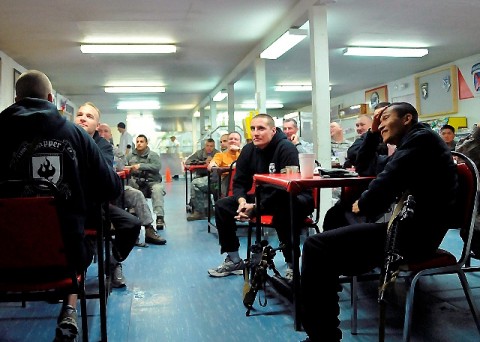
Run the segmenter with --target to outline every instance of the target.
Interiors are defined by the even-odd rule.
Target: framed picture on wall
[[[442,67],[434,69],[415,75],[415,84],[416,108],[420,116],[434,116],[454,114],[458,112],[458,101],[457,68],[454,64],[453,66]]]
[[[13,71],[13,102],[15,102],[16,92],[15,87],[16,83],[19,78],[21,74],[22,73],[14,68]]]
[[[388,92],[387,85],[386,85],[379,87],[375,88],[365,91],[365,103],[368,104],[368,113],[372,113],[374,112],[374,108],[378,103],[388,101]]]

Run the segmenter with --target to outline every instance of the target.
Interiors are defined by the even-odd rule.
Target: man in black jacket
[[[372,217],[385,212],[396,199],[407,191],[415,198],[416,206],[412,221],[401,233],[398,240],[400,253],[407,261],[418,260],[431,256],[437,249],[449,227],[442,213],[447,213],[452,207],[457,185],[456,167],[448,148],[438,135],[426,124],[418,123],[418,114],[414,107],[407,103],[393,103],[375,116],[371,130],[366,133],[364,142],[358,153],[357,172],[362,173],[368,168],[378,171],[377,178],[371,182],[368,188],[352,206],[352,212]],[[302,300],[302,323],[309,337],[308,341],[339,341],[342,335],[338,321],[339,308],[338,301],[339,275],[358,275],[381,265],[383,261],[387,223],[364,223],[342,227],[311,236],[304,242],[301,278]],[[382,142],[397,145],[396,152],[382,163],[377,163],[377,146]]]
[[[65,199],[57,202],[67,256],[71,264],[75,266],[78,272],[85,270],[91,262],[93,254],[92,247],[85,239],[84,226],[87,214],[87,204],[91,202],[98,203],[116,198],[120,195],[121,183],[119,178],[103,157],[97,146],[84,130],[78,127],[61,116],[53,102],[53,92],[51,82],[44,73],[35,70],[31,70],[22,74],[16,84],[16,102],[0,114],[0,125],[4,130],[1,136],[2,149],[1,154],[0,180],[17,179],[46,179],[56,184]],[[76,309],[77,294],[70,294],[64,301],[58,320],[55,341],[74,341],[78,333]],[[42,166],[46,161],[49,166],[48,173]],[[24,234],[29,232],[18,232]]]
[[[215,269],[209,269],[208,273],[213,277],[221,277],[233,274],[242,274],[244,267],[243,261],[239,256],[239,240],[236,234],[236,228],[235,219],[242,221],[249,220],[253,215],[255,207],[254,196],[246,194],[252,189],[253,175],[258,173],[278,172],[287,166],[299,166],[298,152],[294,145],[288,141],[286,136],[281,130],[277,130],[273,118],[266,114],[259,114],[251,120],[251,128],[253,143],[245,145],[236,163],[236,171],[233,183],[233,196],[217,200],[215,208],[215,217],[221,249],[221,253],[228,253],[225,261]],[[292,248],[290,238],[289,197],[286,192],[272,187],[265,187],[262,193],[260,207],[261,213],[273,214],[273,225],[277,231],[280,242],[286,246],[283,250],[284,256],[288,266],[285,276],[286,280],[291,280],[293,275],[292,266]],[[306,191],[296,196],[294,203],[294,209],[299,220],[295,225],[294,229],[299,229],[304,218],[313,211],[313,199],[311,193]]]
[[[351,208],[353,201],[358,199],[351,195],[337,201],[326,213],[323,222],[323,230],[328,230],[352,224],[365,222],[366,218],[362,215],[352,215]],[[372,118],[368,115],[365,114],[360,116],[357,120],[356,125],[356,130],[359,136],[349,148],[347,151],[347,159],[344,165],[345,168],[353,167],[356,166],[357,155],[362,145],[368,131],[372,125]],[[382,142],[377,146],[377,154],[382,158],[386,158],[388,151],[387,145]],[[388,102],[381,102],[374,107],[374,116],[391,103]],[[355,192],[356,194],[360,193],[361,189]]]
[[[115,238],[112,244],[112,251],[111,260],[107,260],[111,265],[111,281],[112,287],[118,288],[126,286],[126,281],[123,272],[123,267],[121,262],[125,260],[133,248],[140,232],[141,225],[139,219],[118,206],[111,204],[109,206],[109,218],[115,229]],[[92,102],[86,102],[78,108],[74,121],[78,125],[84,129],[93,139],[99,148],[109,165],[113,165],[114,157],[113,148],[110,142],[100,136],[97,130],[100,118],[100,111]]]

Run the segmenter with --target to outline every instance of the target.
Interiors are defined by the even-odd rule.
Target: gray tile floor
[[[167,246],[151,246],[147,248],[136,248],[124,264],[124,270],[128,285],[126,289],[114,289],[108,301],[108,340],[116,342],[155,341],[181,342],[185,341],[202,342],[299,341],[305,339],[305,334],[294,330],[290,304],[283,298],[271,292],[267,295],[268,302],[266,307],[260,307],[256,301],[252,316],[246,317],[242,299],[243,277],[237,276],[215,279],[208,276],[207,269],[218,265],[224,259],[219,253],[218,239],[215,230],[208,234],[206,221],[187,222],[185,218],[185,183],[181,180],[166,184],[167,194],[165,198],[167,228],[161,233],[168,241]],[[458,280],[451,275],[422,281],[415,311],[412,341],[480,341],[480,336],[475,327]],[[52,341],[59,306],[45,303],[29,303],[24,310],[17,304],[0,304],[0,342],[12,341]],[[350,335],[350,289],[345,285],[340,297],[342,328],[345,341],[374,341],[378,340],[377,327],[376,282],[367,282],[360,285],[358,336]],[[400,306],[388,305],[386,341],[401,341],[403,312]],[[100,337],[98,302],[90,299],[88,306],[90,341],[98,341]],[[480,274],[468,274],[477,306],[480,306]],[[246,253],[246,231],[240,230],[242,256]],[[281,254],[274,259],[281,273],[285,268]],[[458,249],[458,245],[450,235],[445,242],[449,247]],[[269,240],[275,245],[276,237],[270,231]],[[94,265],[89,273],[94,275],[96,271]],[[395,300],[401,303],[401,295]]]

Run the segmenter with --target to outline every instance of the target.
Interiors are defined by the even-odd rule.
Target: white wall
[[[0,111],[10,106],[14,101],[14,69],[15,69],[23,73],[26,69],[17,63],[7,55],[4,52],[0,51],[1,66],[0,71],[1,78],[0,79]]]
[[[28,69],[19,64],[7,55],[2,51],[0,51],[1,64],[0,67],[0,111],[10,106],[14,101],[14,69],[22,73]],[[57,99],[65,99],[69,105],[73,107],[75,112],[77,108],[75,103],[71,102],[68,98],[54,91],[55,94],[57,94]],[[57,100],[57,109],[60,105],[60,100]],[[55,87],[54,83],[52,87]]]
[[[343,108],[361,103],[365,103],[365,90],[372,89],[387,84],[388,94],[388,99],[390,102],[397,101],[403,101],[412,103],[415,107],[415,86],[414,82],[415,74],[390,82],[385,83],[374,86],[367,89],[363,89],[338,97],[331,99],[331,106],[334,107],[339,105]],[[480,94],[473,94],[479,96],[470,99],[458,100],[458,113],[440,116],[438,117],[467,117],[467,124],[470,129],[476,123],[480,122]],[[467,77],[471,76],[468,72],[472,65],[480,62],[480,53],[445,65],[443,66],[454,65],[463,70],[463,75],[468,83]],[[350,132],[354,131],[355,119],[339,120],[345,131]],[[312,106],[308,106],[298,110],[302,112],[311,112]],[[474,87],[470,84],[471,91]],[[432,119],[430,116],[428,119]]]

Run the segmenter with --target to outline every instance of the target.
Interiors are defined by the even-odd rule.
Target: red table
[[[206,164],[190,165],[186,165],[185,163],[184,167],[185,177],[185,185],[186,191],[185,189],[186,202],[186,206],[187,206],[189,202],[188,189],[188,174],[190,171],[190,182],[191,182],[193,177],[193,173],[198,170],[206,170],[208,165]]]
[[[258,174],[254,175],[254,181],[256,185],[256,203],[260,203],[261,197],[261,187],[266,185],[271,186],[275,186],[288,192],[290,196],[290,226],[293,226],[295,212],[292,211],[293,197],[303,190],[315,188],[319,189],[323,188],[350,187],[357,187],[362,186],[364,187],[374,179],[374,177],[326,178],[319,176],[315,176],[311,179],[301,179],[299,173],[296,174]],[[296,331],[301,330],[300,309],[300,295],[299,248],[294,247],[300,245],[300,238],[299,234],[295,234],[295,230],[291,229],[292,254],[293,266],[293,295],[294,317],[294,323]],[[260,234],[261,230],[260,223],[260,213],[257,212],[256,226],[257,242],[259,242],[261,238]]]

